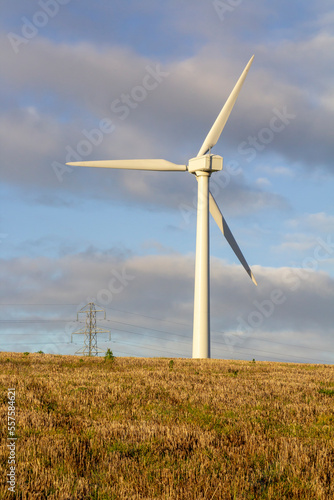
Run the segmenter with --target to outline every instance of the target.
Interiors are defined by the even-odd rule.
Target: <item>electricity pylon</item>
[[[104,315],[103,319],[106,319],[106,314],[104,309],[97,309],[94,303],[91,302],[84,306],[77,314],[77,321],[85,321],[85,327],[77,331],[73,332],[71,338],[71,343],[73,334],[85,334],[84,342],[84,346],[74,353],[77,354],[82,354],[86,356],[98,356],[99,353],[104,353],[105,351],[97,347],[97,334],[102,333],[109,333],[109,341],[110,339],[110,331],[105,329],[99,328],[97,325],[97,313],[102,312]],[[80,320],[79,317],[80,314],[86,314],[85,320]]]

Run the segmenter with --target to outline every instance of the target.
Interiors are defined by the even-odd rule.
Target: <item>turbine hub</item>
[[[188,169],[189,173],[194,173],[197,171],[201,171],[210,173],[222,170],[223,164],[223,158],[218,155],[212,155],[208,154],[206,155],[200,156],[193,158],[189,160]]]

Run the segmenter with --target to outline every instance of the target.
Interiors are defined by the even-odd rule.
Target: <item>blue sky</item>
[[[196,155],[206,135],[251,55],[256,56],[231,116],[213,152],[224,157],[224,172],[211,176],[211,189],[260,285],[255,289],[212,220],[210,225],[212,357],[333,363],[334,237],[333,94],[334,14],[332,2],[236,1],[98,2],[71,0],[42,1],[6,3],[2,9],[0,47],[2,64],[0,108],[1,191],[0,244],[2,288],[0,350],[73,354],[83,342],[70,343],[78,308],[93,299],[106,309],[113,342],[101,342],[101,347],[111,347],[116,355],[157,356],[191,356],[197,180],[187,173],[129,172],[64,167],[66,160],[85,159],[160,158],[183,164]],[[117,279],[117,293],[111,285]]]

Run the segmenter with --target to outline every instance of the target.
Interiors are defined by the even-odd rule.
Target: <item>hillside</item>
[[[114,363],[102,359],[36,354],[0,353],[1,415],[1,441],[0,458],[1,474],[0,497],[23,499],[178,499],[182,500],[193,499],[334,499],[333,469],[334,459],[334,366],[217,360],[117,358]],[[16,496],[8,491],[5,477],[9,473],[7,440],[8,388],[15,389],[16,462],[15,479]]]

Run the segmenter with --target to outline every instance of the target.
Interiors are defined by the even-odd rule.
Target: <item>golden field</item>
[[[1,398],[0,499],[112,499],[117,500],[148,499],[210,500],[291,499],[334,499],[334,366],[264,362],[151,358],[117,358],[114,362],[100,358],[36,354],[0,353],[0,372]],[[6,482],[8,467],[7,388],[15,388],[16,450],[16,494],[8,492]]]

